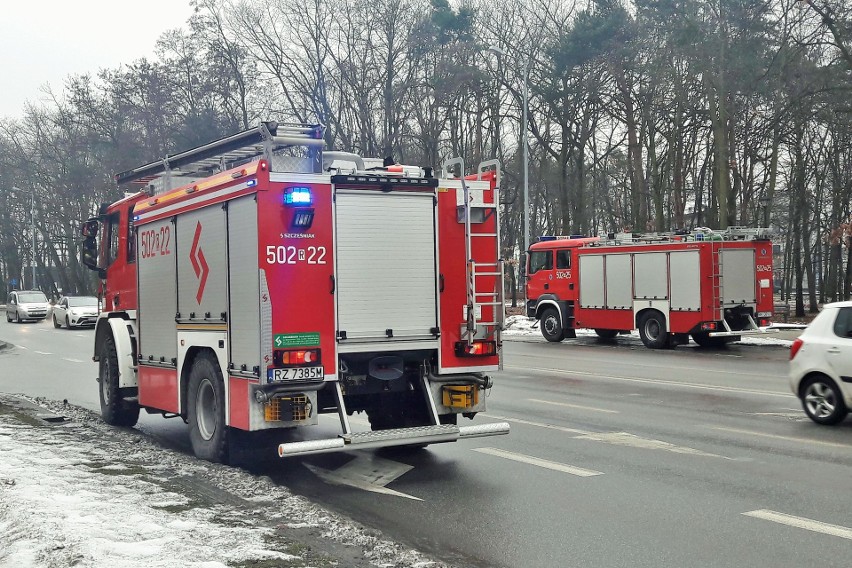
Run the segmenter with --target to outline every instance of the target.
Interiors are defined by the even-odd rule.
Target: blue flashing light
[[[312,195],[310,187],[291,187],[286,190],[284,197],[284,203],[288,205],[297,205],[299,206],[312,204]]]
[[[247,180],[246,185],[248,187],[253,187],[257,185],[257,179],[252,179],[248,181]]]

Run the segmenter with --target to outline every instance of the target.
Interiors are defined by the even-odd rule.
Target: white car
[[[801,399],[805,412],[814,422],[826,425],[837,424],[845,418],[852,404],[852,300],[825,305],[822,311],[793,343],[790,354],[790,384],[793,392]]]
[[[38,290],[15,290],[9,293],[6,306],[6,314],[7,322],[14,321],[18,323],[35,320],[40,321],[45,319],[48,313],[50,306],[47,298],[44,293]]]
[[[75,327],[90,326],[94,326],[98,318],[99,313],[98,298],[90,296],[62,296],[53,309],[53,321],[54,327],[59,328],[64,326],[69,329]]]

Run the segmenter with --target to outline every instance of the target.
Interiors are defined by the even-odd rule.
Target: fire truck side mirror
[[[95,270],[99,269],[98,264],[97,245],[94,237],[87,237],[82,244],[81,255],[81,260],[82,264],[90,269]]]

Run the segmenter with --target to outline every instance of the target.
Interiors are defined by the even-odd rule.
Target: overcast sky
[[[114,68],[142,57],[152,57],[156,39],[166,30],[182,27],[192,12],[188,0],[146,0],[139,2],[124,2],[120,0],[0,0],[0,117],[23,118],[25,101],[37,102],[45,97],[40,88],[47,83],[57,92],[62,90],[67,75],[87,73],[95,75],[100,68]]]

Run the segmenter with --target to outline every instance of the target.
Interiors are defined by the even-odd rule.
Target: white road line
[[[62,360],[77,363],[85,363],[85,361],[77,359],[71,358],[67,358],[63,357]]]
[[[48,352],[39,351],[33,350],[34,353],[45,355],[52,355],[52,353]]]
[[[517,418],[501,416],[488,413],[480,413],[480,415],[485,417],[522,424],[560,431],[568,433],[584,435],[593,433],[588,431],[565,427],[555,425],[532,421]]]
[[[782,513],[763,509],[742,513],[743,515],[761,519],[802,529],[852,540],[852,529],[838,525],[835,525],[800,517],[793,516]]]
[[[715,374],[724,374],[739,377],[749,376],[765,378],[766,374],[749,373],[738,371],[713,370]],[[666,369],[684,371],[688,372],[705,371],[705,368],[689,367],[666,365]],[[658,369],[660,365],[653,365],[633,362],[623,364],[633,367],[641,367],[645,368]],[[614,362],[610,359],[590,359],[583,359],[588,362],[610,364]],[[540,360],[541,358],[537,355],[514,354],[513,357],[522,357]],[[743,357],[740,355],[727,355],[730,357]]]
[[[813,439],[793,437],[784,436],[752,431],[729,428],[721,427],[712,427],[712,429],[734,433],[756,436],[795,442],[799,442],[811,445],[822,445],[830,447],[852,449],[852,445],[846,444],[836,443]]]
[[[528,401],[536,403],[549,405],[560,406],[578,409],[594,411],[598,412],[616,414],[620,413],[619,411],[586,406],[552,401],[548,401],[539,399],[527,399]]]
[[[789,398],[794,398],[793,393],[788,393],[776,391],[766,391],[733,387],[727,387],[696,383],[686,383],[675,381],[669,381],[657,379],[649,379],[617,376],[598,373],[575,371],[568,371],[560,369],[545,368],[516,367],[507,365],[503,367],[506,369],[556,373],[571,376],[583,375],[608,380],[660,385],[671,386],[703,390],[726,392],[731,392]]]
[[[495,448],[486,447],[484,448],[474,448],[473,451],[507,459],[535,466],[562,472],[581,477],[587,477],[603,475],[603,472],[594,471],[555,462],[521,454],[506,451]]]

